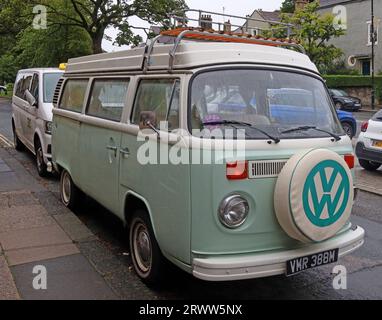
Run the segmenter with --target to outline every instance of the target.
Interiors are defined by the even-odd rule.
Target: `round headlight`
[[[241,226],[245,221],[248,216],[249,210],[249,205],[246,199],[239,195],[231,195],[223,200],[220,205],[218,215],[219,213],[219,219],[221,223],[225,226],[229,228],[237,228]]]

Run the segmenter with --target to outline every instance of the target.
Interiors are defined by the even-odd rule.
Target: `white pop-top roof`
[[[260,64],[288,66],[302,68],[317,72],[317,68],[306,55],[295,51],[283,48],[255,44],[237,43],[201,42],[192,42],[184,41],[179,46],[176,52],[174,66],[174,70],[198,68],[198,67],[219,64]],[[136,48],[130,50],[82,57],[69,60],[66,72],[71,73],[100,72],[123,71],[137,71],[142,70],[145,57],[145,48]],[[174,45],[155,45],[150,58],[148,70],[167,70],[169,65],[169,53],[172,49]]]

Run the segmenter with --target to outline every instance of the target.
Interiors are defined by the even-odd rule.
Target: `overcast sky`
[[[225,12],[234,15],[243,16],[251,14],[255,9],[260,9],[272,11],[280,8],[282,0],[185,0],[190,9],[200,9],[208,11],[219,12],[223,12],[223,7],[225,8]],[[104,40],[103,47],[106,51],[115,51],[127,49],[129,47],[121,47],[113,46],[111,42]],[[132,18],[130,22],[135,26],[139,26],[150,27],[146,23],[138,19]],[[114,38],[117,32],[112,29],[107,30],[107,34],[113,38]],[[242,24],[238,21],[233,20],[232,23]]]

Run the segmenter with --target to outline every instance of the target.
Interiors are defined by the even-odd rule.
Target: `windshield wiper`
[[[244,126],[257,131],[268,137],[268,138],[272,140],[277,144],[280,142],[280,138],[274,136],[266,132],[265,131],[254,126],[249,123],[239,121],[229,120],[217,120],[215,121],[211,121],[205,122],[204,121],[203,126],[225,125],[239,125]]]
[[[336,141],[340,141],[342,138],[338,135],[334,133],[327,130],[321,129],[314,126],[299,126],[301,127],[292,128],[281,132],[281,134],[291,133],[293,132],[300,131],[315,130],[317,131],[326,133],[333,137]]]

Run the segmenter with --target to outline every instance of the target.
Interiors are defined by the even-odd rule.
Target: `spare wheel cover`
[[[276,184],[274,196],[274,203],[277,219],[284,230],[290,237],[306,243],[323,241],[332,237],[346,224],[350,217],[354,198],[353,181],[351,172],[343,158],[336,153],[326,149],[312,149],[298,153],[291,158],[284,167],[279,176]]]

